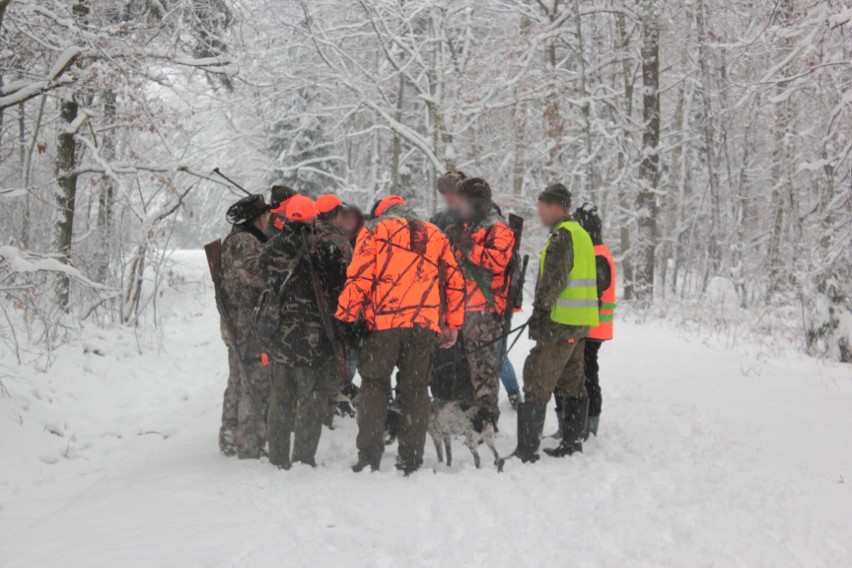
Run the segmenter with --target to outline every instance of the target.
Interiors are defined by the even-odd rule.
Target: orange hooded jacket
[[[489,220],[474,227],[465,227],[473,244],[468,252],[457,251],[461,266],[466,278],[466,310],[473,312],[494,312],[502,315],[506,313],[510,280],[510,275],[506,272],[512,256],[515,239],[514,233],[503,221]],[[477,275],[472,274],[475,270]]]
[[[441,325],[454,329],[460,329],[464,322],[464,279],[446,237],[431,223],[418,220],[410,209],[403,204],[394,204],[379,213],[383,215],[362,230],[355,245],[354,256],[347,273],[347,283],[339,299],[336,317],[342,321],[355,322],[360,316],[371,330],[419,327],[441,332]]]

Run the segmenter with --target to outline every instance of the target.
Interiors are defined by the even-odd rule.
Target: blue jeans
[[[503,355],[500,373],[500,379],[509,396],[519,395],[520,391],[516,373],[507,353],[504,352]]]

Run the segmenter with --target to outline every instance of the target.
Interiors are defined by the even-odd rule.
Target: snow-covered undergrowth
[[[427,446],[426,469],[407,480],[392,470],[395,449],[390,450],[381,473],[355,475],[346,468],[354,459],[355,421],[343,420],[334,432],[324,431],[317,468],[280,472],[263,462],[241,462],[218,455],[216,437],[227,366],[202,253],[185,252],[174,255],[184,283],[167,290],[161,301],[162,347],[139,351],[132,332],[84,330],[85,339],[56,349],[56,363],[44,374],[16,364],[7,352],[0,354],[0,376],[6,389],[0,395],[0,563],[3,567],[356,565],[613,566],[852,566],[852,372],[848,366],[807,358],[794,352],[741,349],[741,341],[709,341],[663,319],[619,322],[616,341],[605,346],[601,355],[605,403],[600,437],[589,442],[583,455],[526,466],[510,461],[501,475],[486,462],[479,472],[459,442],[452,469],[438,468],[431,444]],[[515,446],[514,414],[505,402],[498,447],[506,454]],[[531,343],[523,339],[511,355],[519,370]],[[546,430],[556,427],[551,411]]]

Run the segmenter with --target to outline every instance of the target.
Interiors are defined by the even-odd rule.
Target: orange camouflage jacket
[[[418,219],[407,206],[394,205],[380,218],[363,229],[356,242],[353,259],[347,271],[347,282],[338,302],[336,317],[342,321],[353,322],[362,317],[370,330],[419,327],[441,332],[441,325],[459,330],[464,323],[464,280],[446,237],[432,224]]]

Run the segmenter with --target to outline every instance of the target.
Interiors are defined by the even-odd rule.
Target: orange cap
[[[297,195],[289,199],[286,210],[286,215],[289,220],[299,222],[306,222],[315,218],[317,214],[316,204],[309,198],[302,195]]]
[[[378,217],[382,216],[386,210],[390,207],[394,205],[406,205],[406,201],[402,197],[395,195],[391,195],[381,200],[375,209],[375,216]]]
[[[316,202],[316,208],[318,213],[322,214],[331,212],[336,208],[343,205],[341,200],[335,194],[326,194],[319,197]]]
[[[287,204],[291,201],[292,197],[290,197],[280,202],[276,208],[270,210],[270,213],[277,215],[284,215],[286,212]]]

